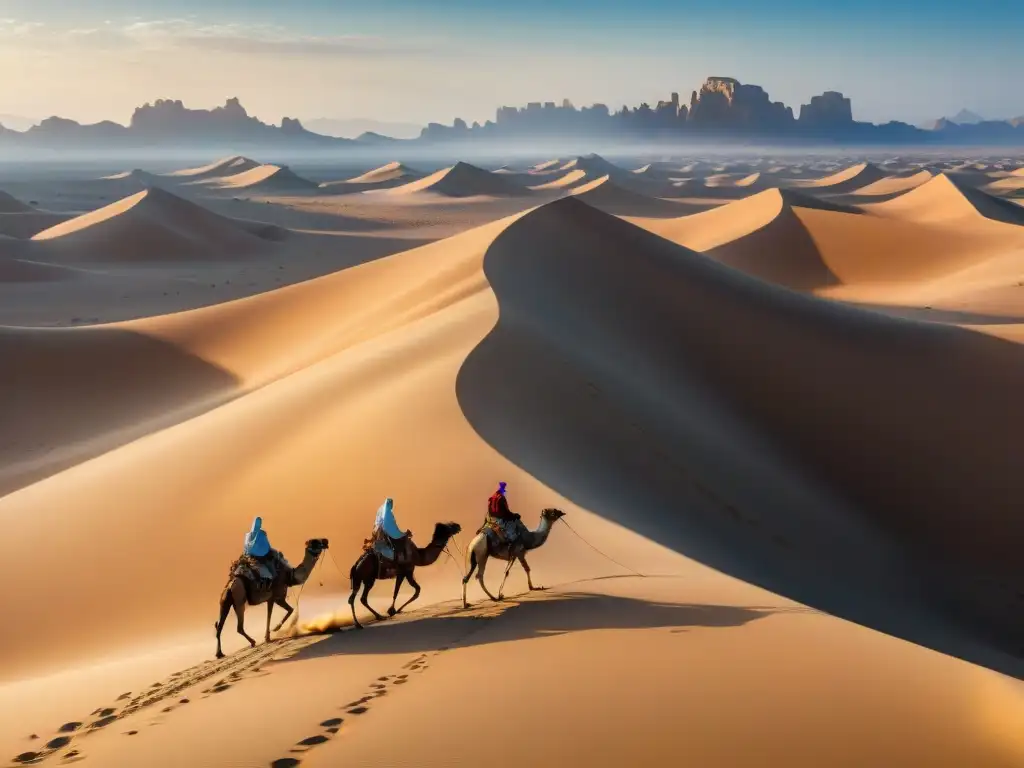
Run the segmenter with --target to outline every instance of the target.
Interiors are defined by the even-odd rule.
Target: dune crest
[[[33,241],[47,246],[53,254],[65,260],[109,262],[183,261],[242,258],[268,245],[268,241],[251,233],[245,224],[221,216],[159,188],[151,188],[92,212],[61,223],[34,236]]]
[[[424,175],[410,168],[398,161],[394,161],[353,178],[347,180],[347,183],[356,184],[375,184],[393,181],[399,179],[411,177],[418,177]]]
[[[251,170],[260,166],[260,163],[245,156],[232,156],[215,161],[209,165],[170,172],[164,175],[168,177],[186,179],[194,181],[207,178],[231,176]]]
[[[569,195],[609,214],[627,216],[667,216],[678,215],[687,210],[683,206],[659,198],[647,196],[620,185],[606,175],[568,190]]]
[[[460,162],[455,165],[438,171],[417,181],[387,190],[384,194],[395,195],[405,195],[417,193],[430,193],[441,196],[456,198],[481,197],[511,197],[531,194],[529,190],[498,175],[464,162]]]
[[[284,193],[309,191],[317,189],[317,184],[297,175],[286,166],[268,165],[261,165],[232,175],[209,177],[196,182],[216,189],[231,190],[242,190],[252,192],[271,192]]]
[[[960,182],[946,173],[940,173],[930,180],[901,196],[889,201],[867,205],[863,208],[875,215],[896,217],[914,221],[936,223],[978,222],[986,220],[1008,224],[1024,225],[1024,211],[1018,206]]]

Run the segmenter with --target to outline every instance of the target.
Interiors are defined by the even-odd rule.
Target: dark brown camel
[[[348,601],[351,607],[355,629],[363,628],[356,617],[355,606],[355,599],[361,585],[363,590],[360,602],[380,621],[383,617],[368,604],[368,595],[377,580],[395,578],[396,581],[392,604],[388,610],[388,616],[394,616],[401,611],[420,596],[421,587],[413,578],[414,568],[428,566],[434,564],[445,549],[450,539],[461,531],[461,526],[453,522],[436,524],[432,540],[427,546],[420,548],[409,542],[402,562],[385,561],[383,573],[381,567],[381,557],[372,549],[365,551],[351,568],[352,591]],[[414,593],[397,611],[395,605],[402,583],[407,580],[413,587]]]
[[[270,642],[270,625],[273,608],[275,604],[286,610],[285,616],[273,631],[279,631],[293,612],[293,608],[286,601],[288,588],[305,583],[322,554],[328,549],[328,538],[307,540],[304,559],[299,565],[279,570],[269,587],[261,588],[246,577],[236,575],[233,563],[229,580],[222,593],[219,621],[215,622],[217,645],[216,658],[224,658],[221,646],[221,633],[229,612],[233,607],[237,617],[237,630],[253,647],[257,642],[244,631],[244,616],[246,604],[254,606],[266,602],[268,606],[265,641]]]

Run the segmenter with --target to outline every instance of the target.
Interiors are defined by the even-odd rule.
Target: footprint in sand
[[[77,731],[84,724],[81,722],[69,722],[62,725],[58,730],[61,733],[71,733]]]
[[[301,764],[297,758],[288,758],[283,758],[276,760],[271,763],[271,768],[293,768]]]
[[[29,765],[38,763],[60,749],[68,745],[71,741],[71,736],[62,736],[49,740],[41,751],[30,751],[22,753],[12,759],[12,763]]]

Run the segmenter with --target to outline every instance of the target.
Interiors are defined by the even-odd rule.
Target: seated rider
[[[403,532],[397,525],[393,509],[393,499],[387,497],[377,512],[373,531],[374,549],[383,557],[397,561],[405,560],[404,556],[407,552],[407,546],[412,535],[410,530]]]
[[[507,542],[511,544],[518,538],[520,515],[512,512],[509,507],[506,495],[506,482],[500,482],[497,490],[488,500],[488,515],[500,525],[505,535]]]
[[[259,565],[260,575],[267,579],[273,579],[275,574],[272,565],[277,558],[277,552],[270,547],[268,536],[262,526],[262,518],[257,516],[254,520],[251,530],[246,535],[244,540],[243,555],[253,558]]]

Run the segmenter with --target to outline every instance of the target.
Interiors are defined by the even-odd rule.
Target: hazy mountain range
[[[796,112],[784,103],[771,100],[764,88],[725,77],[710,77],[684,102],[677,93],[653,106],[648,104],[614,110],[600,103],[578,109],[567,99],[560,102],[534,102],[522,107],[499,107],[494,120],[471,125],[456,117],[451,125],[432,123],[421,129],[413,124],[357,119],[315,118],[306,124],[286,116],[279,125],[265,123],[250,115],[236,98],[210,110],[188,108],[179,100],[160,100],[137,108],[127,126],[109,121],[85,125],[56,116],[38,122],[14,116],[0,116],[0,148],[62,150],[97,149],[162,149],[195,148],[240,151],[266,147],[318,151],[399,143],[417,146],[475,141],[481,147],[490,139],[498,145],[517,141],[537,146],[544,141],[671,145],[678,144],[840,145],[1024,146],[1024,118],[992,121],[966,110],[923,127],[892,121],[881,125],[854,120],[851,100],[835,90],[814,96]]]

